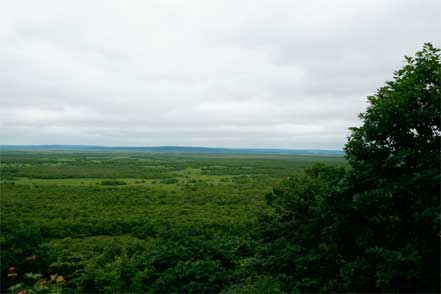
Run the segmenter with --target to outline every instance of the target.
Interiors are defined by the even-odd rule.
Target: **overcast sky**
[[[262,0],[255,1],[229,0],[85,1],[14,1],[2,1],[0,7],[0,144],[81,144],[121,146],[154,146],[163,145],[229,147],[342,149],[350,127],[360,124],[357,115],[366,108],[366,96],[372,94],[403,65],[404,55],[413,55],[427,41],[440,48],[441,38],[441,0],[294,1]]]

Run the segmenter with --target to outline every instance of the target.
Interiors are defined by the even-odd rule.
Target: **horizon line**
[[[313,148],[295,148],[273,147],[225,147],[219,146],[215,147],[203,146],[179,145],[123,145],[109,145],[75,144],[0,144],[0,147],[83,147],[106,148],[195,148],[214,149],[237,150],[294,150],[292,151],[299,150],[336,151],[340,151],[344,152],[344,149]]]

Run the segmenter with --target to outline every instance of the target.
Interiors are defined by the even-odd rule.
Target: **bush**
[[[161,179],[160,182],[162,184],[175,184],[179,182],[178,179],[174,178],[163,178],[165,179]]]
[[[100,182],[101,185],[108,186],[115,186],[122,185],[126,185],[128,184],[124,181],[120,180],[104,180]]]

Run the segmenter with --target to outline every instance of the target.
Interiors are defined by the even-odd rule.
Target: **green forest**
[[[427,292],[440,293],[440,228],[441,64],[440,51],[427,43],[414,57],[405,57],[405,65],[394,73],[394,78],[368,97],[368,108],[360,115],[361,125],[352,128],[344,148],[345,156],[332,155],[194,154],[114,151],[110,152],[62,151],[1,151],[1,293],[244,293]]]

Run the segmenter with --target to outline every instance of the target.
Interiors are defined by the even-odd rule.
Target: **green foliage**
[[[332,227],[332,220],[327,210],[329,206],[338,196],[340,182],[344,180],[345,173],[344,169],[317,163],[300,175],[289,178],[267,196],[268,203],[273,209],[271,213],[261,215],[259,225],[259,231],[263,234],[256,258],[251,266],[252,269],[263,275],[271,275],[278,281],[285,292],[289,292],[293,289],[299,289],[303,292],[316,292],[321,289],[330,291],[325,286],[333,280],[338,272],[338,267],[335,261],[338,244],[329,238],[329,231]]]
[[[18,293],[19,294],[30,294],[43,293],[58,294],[63,293],[63,285],[65,281],[63,276],[60,276],[56,274],[52,275],[47,280],[43,275],[39,274],[29,273],[25,273],[23,277],[22,281],[13,285],[9,287],[8,291],[12,294]]]
[[[378,90],[375,95],[368,97],[370,104],[366,112],[360,115],[364,124],[360,127],[354,128],[345,149],[349,161],[352,167],[360,173],[359,180],[363,181],[360,186],[364,188],[371,183],[375,185],[380,179],[392,179],[426,169],[436,170],[439,166],[439,154],[441,130],[440,126],[441,108],[440,100],[441,94],[441,81],[440,50],[435,48],[427,43],[415,57],[406,57],[407,64],[401,69],[395,72],[394,79]]]
[[[369,98],[370,105],[365,113],[361,115],[363,125],[353,129],[345,148],[351,168],[348,172],[338,168],[317,164],[302,175],[290,178],[266,197],[268,203],[273,209],[272,213],[262,214],[259,223],[261,242],[254,261],[250,266],[250,271],[265,275],[270,275],[279,282],[283,291],[288,292],[294,288],[307,292],[439,292],[440,264],[439,236],[440,232],[440,158],[439,153],[441,133],[440,125],[441,69],[440,51],[427,43],[415,58],[406,57],[407,64],[395,74],[395,79]]]
[[[241,294],[260,293],[264,294],[281,293],[281,289],[280,284],[277,280],[270,276],[261,276],[253,278],[248,277],[241,285],[235,285],[223,293],[228,294]],[[292,291],[293,294],[298,292],[296,291]]]
[[[440,254],[439,247],[440,219],[440,184],[441,104],[441,63],[440,50],[426,43],[422,50],[413,57],[406,57],[407,64],[400,70],[395,73],[394,81],[379,89],[376,95],[369,97],[370,105],[365,113],[361,115],[364,124],[358,128],[354,128],[345,149],[352,168],[349,190],[354,195],[352,199],[352,222],[357,223],[360,229],[353,231],[353,238],[362,253],[352,267],[359,268],[363,264],[362,268],[368,271],[375,282],[375,289],[386,291],[439,291]],[[360,274],[353,279],[362,278]]]
[[[165,179],[161,179],[160,183],[163,184],[175,184],[179,182],[178,179],[174,178],[163,178]]]
[[[5,226],[3,221],[2,223],[2,234],[0,238],[1,258],[2,287],[6,289],[10,286],[22,280],[23,276],[19,275],[15,276],[12,280],[8,278],[9,268],[10,266],[14,266],[17,272],[23,273],[30,269],[36,268],[41,265],[40,258],[34,259],[30,257],[35,256],[39,257],[41,252],[38,249],[41,244],[42,240],[40,229],[38,226],[30,224],[25,225],[21,223],[13,226]],[[7,255],[3,253],[7,251]]]
[[[106,186],[113,186],[126,185],[128,184],[124,181],[118,180],[104,180],[99,184]]]
[[[34,286],[34,281],[26,281],[21,273],[32,272],[47,277],[58,273],[64,277],[63,292],[100,293],[119,292],[148,293],[169,292],[210,293],[219,292],[237,280],[236,270],[243,269],[242,261],[253,254],[252,237],[258,211],[267,209],[263,195],[269,192],[272,186],[316,160],[317,157],[298,156],[178,155],[139,153],[114,153],[24,152],[2,151],[1,208],[1,220],[2,292],[19,283],[29,288]],[[15,266],[19,274],[14,281],[7,275],[9,266]],[[322,157],[328,161],[344,166],[345,160],[341,157]],[[27,257],[37,255],[31,263]]]
[[[434,48],[430,44],[426,44],[421,52],[416,53],[416,57],[406,57],[407,64],[400,70],[395,73],[395,80],[388,83],[377,91],[376,95],[369,97],[370,105],[365,113],[360,116],[364,123],[361,127],[352,129],[352,134],[346,146],[347,157],[353,168],[353,178],[355,193],[359,193],[360,205],[369,205],[368,201],[385,201],[385,207],[392,205],[401,206],[401,221],[396,223],[396,227],[405,228],[419,226],[425,231],[430,222],[438,223],[437,217],[433,213],[434,204],[439,203],[439,181],[441,132],[440,123],[441,71],[439,50]],[[432,217],[429,217],[430,211],[426,211],[424,216],[426,225],[418,224],[421,220],[414,220],[412,214],[416,211],[425,211],[428,207],[432,212]],[[386,192],[390,197],[382,197]],[[380,195],[380,199],[372,195]],[[401,222],[408,220],[407,224]]]

